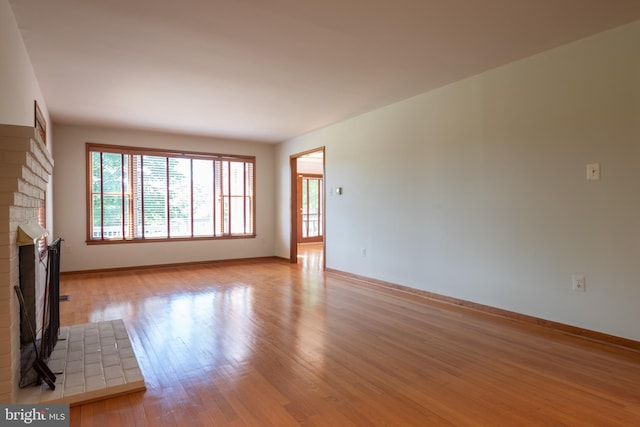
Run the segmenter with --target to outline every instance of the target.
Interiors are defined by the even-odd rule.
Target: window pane
[[[168,237],[167,198],[167,158],[155,156],[143,156],[143,169],[142,173],[143,185],[143,205],[144,227],[144,238],[164,238]]]
[[[123,226],[122,207],[122,195],[109,195],[105,194],[104,198],[103,211],[104,220],[103,229],[103,238],[106,239],[114,239],[112,238],[122,239],[123,236],[122,231]]]
[[[124,236],[125,239],[133,239],[134,235],[133,218],[132,219],[133,212],[132,210],[133,206],[131,197],[130,193],[124,197],[124,225],[125,223],[124,231],[125,235]]]
[[[231,223],[231,234],[244,234],[245,232],[244,227],[245,223],[244,218],[244,198],[240,196],[231,196],[231,211],[233,216]]]
[[[101,227],[102,221],[101,198],[100,193],[92,195],[92,226],[91,239],[102,239],[102,234]]]
[[[301,177],[301,210],[302,232],[302,237],[304,238],[309,237],[308,228],[308,209],[307,205],[308,203],[308,178]]]
[[[133,221],[133,230],[134,238],[143,238],[143,233],[142,221],[143,219],[143,194],[142,187],[143,189],[142,166],[142,155],[135,155],[133,158],[132,184],[133,191],[132,200],[132,209],[134,218]]]
[[[97,152],[91,152],[91,173],[92,181],[91,185],[92,193],[100,193],[101,189],[101,153]]]
[[[214,161],[206,160],[193,160],[193,216],[194,220],[193,231],[194,236],[213,236],[214,226],[213,207],[214,209],[213,166]]]
[[[244,197],[245,183],[244,174],[245,170],[244,166],[244,162],[229,162],[229,167],[231,172],[230,177],[230,223],[231,234],[245,234],[245,210]]]
[[[122,158],[121,154],[108,153],[104,153],[102,163],[102,180],[103,192],[106,194],[117,193],[122,194]]]
[[[234,196],[240,196],[244,195],[244,162],[227,162],[229,166],[231,171],[230,184],[230,194]]]
[[[229,172],[228,161],[222,161],[220,162],[216,162],[217,169],[216,190],[217,192],[216,197],[218,201],[215,214],[216,214],[216,235],[229,234],[229,202],[228,198],[229,188],[229,181],[228,176]]]
[[[308,206],[308,237],[320,236],[319,219],[320,221],[320,196],[320,187],[321,179],[315,178],[310,178],[308,181],[309,185]]]
[[[191,160],[182,158],[169,158],[169,197],[170,219],[170,236],[175,237],[191,237]]]
[[[133,239],[133,216],[132,193],[132,178],[131,171],[132,167],[131,160],[132,156],[125,154],[123,157],[123,199],[124,207],[123,211],[124,219],[124,239]]]
[[[318,187],[318,196],[317,194],[318,202],[318,211],[317,209],[318,217],[317,227],[318,229],[318,236],[323,236],[323,220],[322,216],[323,208],[323,204],[322,206],[323,199],[322,195],[324,194],[324,181],[321,177],[318,181],[319,186]]]
[[[307,205],[308,203],[308,179],[306,178],[302,178],[302,195],[301,200],[303,217],[304,216],[306,217],[308,209]]]
[[[253,180],[254,171],[253,167],[253,163],[245,163],[246,171],[245,177],[246,179],[246,191],[245,204],[246,208],[245,213],[246,213],[245,222],[245,234],[253,234],[253,212],[254,208],[253,203],[253,187],[254,189]]]
[[[321,196],[323,192],[323,182],[322,178],[310,177],[302,177],[301,180],[302,195],[301,199],[302,205],[302,238],[317,237],[322,235],[322,219],[321,215],[322,211],[322,200]]]

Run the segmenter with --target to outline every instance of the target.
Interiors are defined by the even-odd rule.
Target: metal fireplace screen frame
[[[60,324],[60,312],[59,308],[60,300],[60,284],[59,280],[60,272],[60,257],[62,238],[58,237],[55,241],[48,246],[48,271],[47,286],[45,298],[45,308],[43,311],[43,330],[40,353],[42,358],[46,360],[53,351],[58,340],[58,335]]]

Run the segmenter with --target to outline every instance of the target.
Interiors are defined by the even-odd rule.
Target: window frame
[[[256,212],[257,208],[256,199],[256,156],[235,155],[168,149],[125,146],[87,142],[85,146],[86,158],[86,244],[91,245],[141,243],[215,240],[256,238]],[[139,237],[105,238],[104,234],[100,239],[93,238],[93,209],[92,172],[91,156],[93,152],[127,155],[153,156],[182,159],[239,162],[252,164],[251,188],[248,197],[246,192],[247,186],[246,177],[243,184],[245,191],[244,198],[249,197],[251,206],[250,221],[251,233],[243,234],[231,234],[231,227],[227,233],[216,235],[215,214],[215,206],[213,212],[214,235],[194,235],[194,227],[193,202],[190,206],[191,236],[170,237],[171,220],[167,218],[167,237]],[[193,193],[193,176],[190,177],[189,183]],[[136,222],[139,218],[133,217],[130,221]],[[165,190],[169,193],[170,188],[168,183]],[[237,197],[232,195],[223,195],[223,197]],[[212,182],[214,194],[216,185]],[[245,228],[248,223],[244,222]]]

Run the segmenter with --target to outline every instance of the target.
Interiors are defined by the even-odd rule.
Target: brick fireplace
[[[18,230],[20,226],[26,227],[39,222],[39,210],[43,203],[47,187],[53,168],[53,158],[32,127],[5,125],[0,125],[0,403],[15,403],[20,377],[20,309],[13,287],[20,285],[20,252],[18,244]],[[42,263],[37,262],[36,274],[36,287],[43,288],[42,284],[45,280],[45,268]]]

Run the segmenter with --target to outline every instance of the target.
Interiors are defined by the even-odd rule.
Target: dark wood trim
[[[302,174],[298,173],[296,175],[296,208],[295,212],[296,230],[297,235],[296,244],[300,244],[302,239],[303,231],[302,232],[303,227],[301,215],[302,215],[302,192],[303,194],[302,185]]]
[[[175,238],[143,238],[128,239],[96,240],[86,240],[85,243],[90,246],[97,245],[125,244],[146,243],[169,242],[201,241],[206,240],[221,240],[244,239],[252,239],[257,237],[256,233],[249,235],[231,235],[209,236],[183,237]]]
[[[89,145],[85,143],[85,180],[86,194],[85,192],[86,218],[85,228],[86,236],[85,234],[86,239],[91,240],[92,235],[91,231],[92,221],[92,208],[93,204],[92,191],[91,160],[91,151]]]
[[[90,142],[86,142],[88,152],[89,151],[109,152],[118,154],[141,155],[151,155],[184,158],[210,160],[233,161],[241,160],[247,162],[256,162],[256,156],[246,155],[240,155],[216,153],[212,153],[174,149],[165,149],[125,146],[110,144],[103,144]]]
[[[68,271],[60,273],[61,277],[68,276],[72,276],[86,274],[120,272],[155,269],[167,269],[179,267],[184,267],[202,265],[231,265],[254,264],[264,263],[266,261],[274,261],[286,263],[289,261],[285,258],[274,256],[267,256],[265,257],[243,258],[239,258],[220,260],[215,260],[195,261],[179,263],[159,264],[109,268],[88,270]]]
[[[322,204],[322,211],[323,249],[323,271],[326,271],[326,262],[327,258],[326,247],[326,234],[327,230],[326,225],[326,187],[326,151],[324,146],[322,147],[323,157],[322,159],[323,163],[323,181]]]
[[[640,351],[640,341],[633,340],[587,329],[561,323],[540,318],[490,306],[409,287],[393,283],[332,269],[325,269],[325,273],[356,281],[369,286],[375,286],[395,292],[402,292],[414,296],[478,311],[484,313],[551,329],[560,332],[603,343],[636,351]]]
[[[298,203],[297,198],[297,159],[299,156],[294,155],[290,157],[290,263],[295,264],[297,263],[297,253],[298,255],[297,246],[298,235],[297,214],[297,207]]]

